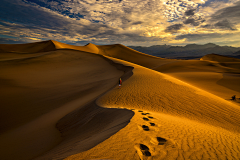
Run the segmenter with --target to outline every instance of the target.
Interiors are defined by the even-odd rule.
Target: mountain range
[[[213,43],[208,43],[203,45],[195,44],[189,44],[185,46],[180,46],[162,45],[154,45],[149,47],[135,46],[128,46],[128,47],[143,53],[164,58],[168,58],[185,59],[192,59],[199,58],[207,54],[213,54],[211,53],[222,55],[229,56],[233,57],[238,58],[240,57],[240,47],[222,46],[217,45]]]

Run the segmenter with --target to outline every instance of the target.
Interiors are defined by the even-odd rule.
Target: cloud
[[[232,5],[232,2],[219,2],[214,0],[214,4],[207,1],[208,5],[204,6],[205,0],[164,0],[160,1],[152,0],[91,0],[30,0],[1,0],[0,13],[0,36],[10,36],[1,39],[9,42],[22,41],[35,41],[39,39],[43,40],[52,39],[73,44],[78,44],[86,42],[94,42],[98,44],[107,43],[137,43],[141,44],[164,43],[169,43],[174,41],[176,35],[182,35],[182,37],[189,35],[186,39],[191,39],[190,35],[193,34],[193,37],[197,37],[201,40],[205,35],[199,36],[199,33],[206,32],[206,34],[217,27],[216,33],[220,30],[236,32],[238,28],[239,17],[239,3]],[[221,5],[220,9],[216,9]],[[180,36],[176,38],[182,38]]]
[[[233,24],[232,24],[226,19],[223,20],[218,22],[214,24],[214,26],[224,29],[235,30],[236,30],[236,29]]]
[[[136,25],[141,24],[144,22],[138,21],[137,22],[133,22],[132,25]]]
[[[240,1],[236,3],[235,4],[235,5],[227,7],[224,8],[219,10],[212,15],[211,14],[211,19],[209,20],[214,21],[224,20],[226,19],[232,23],[240,23]]]
[[[183,24],[173,24],[175,25],[168,26],[165,30],[165,32],[175,33],[183,27]]]
[[[187,42],[203,44],[210,43],[214,43],[220,45],[232,45],[236,47],[239,47],[240,39],[240,33],[224,33],[226,34],[218,33],[202,33],[198,34],[190,34],[180,35],[175,38],[178,40],[185,39],[186,41]]]
[[[198,26],[199,25],[199,21],[198,23],[195,19],[192,18],[188,18],[190,19],[187,19],[182,23],[186,24],[190,24],[194,26]]]
[[[226,7],[226,5],[225,3],[225,7],[223,7],[223,3],[220,3],[216,6],[220,5],[221,7],[222,8],[217,10],[212,14],[211,14],[204,25],[201,25],[202,28],[213,29],[228,30],[233,31],[237,31],[236,25],[240,24],[240,2],[238,2],[236,3]]]
[[[188,34],[180,35],[176,37],[176,40],[185,39],[185,38],[189,41],[203,40],[215,38],[221,38],[222,36],[222,34],[216,33],[211,33],[207,34]]]
[[[187,16],[192,16],[196,13],[193,12],[197,9],[190,9],[186,11],[185,14]]]

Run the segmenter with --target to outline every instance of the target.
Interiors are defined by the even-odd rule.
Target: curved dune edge
[[[204,60],[198,61],[200,60],[180,60],[172,63],[165,64],[159,67],[154,68],[154,70],[161,72],[181,80],[202,89],[220,97],[224,99],[230,100],[231,96],[234,95],[240,96],[240,87],[239,83],[240,79],[239,73],[240,73],[240,62],[226,62],[222,63],[213,61]]]
[[[49,52],[38,57],[32,58],[24,58],[20,61],[9,61],[6,63],[1,63],[2,66],[11,66],[1,68],[1,76],[10,79],[15,79],[13,84],[3,81],[3,90],[10,94],[4,94],[0,97],[3,104],[1,108],[5,107],[5,118],[2,113],[0,117],[6,119],[1,122],[1,126],[0,145],[0,159],[17,159],[21,160],[30,159],[37,157],[59,145],[61,142],[65,143],[68,136],[62,137],[60,133],[56,128],[56,123],[67,114],[77,109],[81,110],[85,106],[117,84],[119,77],[127,78],[132,75],[132,67],[127,67],[120,64],[116,64],[103,56],[90,53],[71,50],[60,49],[60,50]],[[99,137],[95,136],[88,147],[93,147],[90,145],[95,145],[113,134],[126,125],[134,113],[128,110],[124,111],[115,109],[103,109],[90,103],[90,107],[84,109],[90,109],[88,114],[93,114],[96,119],[91,119],[93,116],[87,117],[81,122],[81,117],[74,117],[71,122],[80,123],[90,119],[89,123],[94,123],[100,117],[109,122],[96,127],[94,134],[101,132]],[[64,133],[66,133],[64,127],[59,122],[58,127]],[[116,116],[106,116],[106,114],[111,114]],[[90,129],[92,124],[90,124],[86,127]],[[62,122],[69,120],[66,117]],[[119,114],[123,117],[118,117]],[[70,148],[65,148],[71,150],[71,145]],[[74,134],[75,130],[71,132]],[[17,94],[11,94],[12,92]]]
[[[51,158],[61,159],[69,155],[85,150],[90,149],[90,150],[66,158],[88,159],[93,158],[136,159],[145,159],[149,158],[162,159],[176,159],[177,156],[181,159],[226,159],[226,157],[232,159],[239,159],[239,111],[239,106],[236,105],[221,98],[166,75],[147,68],[155,68],[174,61],[145,55],[137,52],[121,45],[97,46],[93,44],[89,44],[85,46],[74,46],[54,41],[46,41],[41,43],[33,49],[28,50],[32,44],[23,45],[15,51],[11,51],[10,55],[18,55],[18,59],[29,60],[37,58],[46,57],[54,59],[64,54],[63,52],[72,52],[66,56],[72,55],[76,50],[91,53],[108,55],[119,59],[108,58],[125,65],[134,67],[134,75],[125,82],[121,90],[112,90],[107,93],[96,102],[100,105],[109,109],[106,109],[96,106],[95,102],[91,103],[86,107],[79,109],[62,118],[68,112],[64,109],[78,106],[81,100],[72,102],[46,115],[42,119],[37,122],[47,124],[52,129],[40,127],[41,132],[38,131],[36,123],[32,123],[19,128],[22,138],[20,141],[23,146],[15,146],[16,142],[9,143],[9,150],[4,149],[10,154],[11,150],[13,147],[20,156],[11,159],[26,159],[25,154],[37,155],[42,146],[32,145],[32,149],[20,151],[30,143],[24,141],[26,136],[24,128],[33,129],[32,134],[36,135],[33,140],[38,141],[38,144],[49,144],[49,150],[58,144],[58,146],[38,159],[53,159]],[[63,136],[63,141],[58,132],[54,127],[56,122],[48,122],[49,118],[54,118],[62,114],[61,119],[57,125]],[[88,90],[91,95],[84,97],[80,97],[86,100],[83,106],[93,100],[91,97],[98,97],[101,92],[95,94],[92,88]],[[77,57],[64,57],[53,62],[62,62],[66,58],[70,61],[69,66]],[[127,124],[133,113],[127,110],[111,109],[110,108],[127,108],[134,111],[135,115],[127,126]],[[43,129],[47,131],[50,136],[42,142]],[[11,134],[6,137],[15,141],[18,132],[14,132],[17,134]],[[30,87],[34,86],[34,81],[32,82],[26,78],[26,84],[30,83]],[[100,82],[96,82],[96,86],[106,83],[106,78]],[[64,97],[68,94],[57,93],[57,96],[63,96],[65,99],[73,97]],[[78,84],[77,80],[65,84],[65,85]],[[23,49],[23,54],[14,53],[19,49]],[[63,88],[68,93],[75,88],[73,87],[69,89]],[[48,86],[44,84],[43,88],[54,86],[55,82]],[[111,79],[107,79],[112,86],[115,85]],[[123,76],[127,77],[132,74],[129,72]],[[79,145],[72,145],[75,143],[81,141]],[[129,62],[122,61],[118,59],[128,60]],[[101,125],[96,125],[97,122],[101,122]],[[65,80],[65,74],[61,79]],[[120,77],[114,77],[116,81]],[[84,130],[83,134],[79,134],[82,130]],[[54,52],[54,54],[48,53],[49,51]],[[77,70],[69,69],[70,72]],[[31,54],[26,56],[27,53],[35,53]],[[231,66],[236,66],[236,64],[231,64]],[[79,120],[79,116],[84,118]],[[80,144],[85,144],[84,148]],[[47,62],[46,59],[40,59]],[[102,117],[105,117],[102,123]],[[101,126],[105,126],[104,130]],[[129,63],[133,62],[137,64]]]
[[[114,86],[107,91],[106,91],[100,95],[94,100],[88,104],[77,109],[68,114],[59,120],[56,125],[57,128],[60,132],[63,140],[59,144],[49,151],[34,159],[38,160],[53,159],[62,159],[74,154],[88,150],[110,137],[126,126],[130,121],[134,114],[134,112],[126,109],[104,108],[96,104],[96,101],[103,95],[109,91],[117,88]],[[126,80],[133,75],[132,74],[133,67],[125,66],[121,64],[116,63],[109,59],[102,57],[108,62],[119,70],[124,71],[124,74],[120,77],[124,80]]]
[[[169,76],[132,63],[109,57],[109,58],[125,65],[134,67],[134,75],[124,82],[121,90],[112,90],[100,98],[97,103],[102,106],[112,108],[126,108],[135,112],[135,114],[127,126],[103,142],[89,150],[84,152],[67,157],[66,160],[77,159],[115,159],[119,160],[124,159],[154,159],[158,160],[165,159],[240,159],[240,138],[240,120],[240,110],[238,106],[221,98]]]
[[[99,49],[94,44],[90,43],[84,46],[76,46],[63,43],[57,41],[51,40],[54,45],[55,45],[56,49],[69,49],[81,51],[93,53],[97,54],[99,51]]]

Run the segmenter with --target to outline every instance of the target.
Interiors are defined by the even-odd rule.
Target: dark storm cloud
[[[211,33],[207,34],[190,34],[180,35],[175,38],[176,40],[180,40],[185,38],[189,41],[204,40],[206,40],[214,38],[220,38],[224,35],[217,33]],[[226,35],[228,35],[227,33]]]
[[[165,30],[165,32],[175,33],[183,27],[183,24],[173,24],[175,25],[168,26]]]
[[[138,21],[137,22],[133,22],[132,25],[136,25],[141,24],[144,22]]]
[[[29,5],[22,5],[22,3],[16,0],[1,0],[0,11],[0,19],[7,22],[13,22],[17,24],[22,24],[22,26],[35,27],[42,27],[53,28],[56,26],[63,26],[64,24],[59,16],[59,18],[58,18],[46,12],[41,12],[43,11],[39,9],[31,6]],[[13,11],[14,8],[14,13]]]
[[[201,27],[203,28],[214,29],[219,28],[217,29],[230,30],[237,30],[234,25],[227,20],[225,19],[226,20],[221,20],[215,23],[211,24],[202,25]]]
[[[196,19],[190,18],[188,19],[187,19],[184,21],[182,22],[185,24],[190,24],[194,26],[198,26],[200,23],[195,20]]]
[[[0,44],[14,44],[23,43],[27,43],[27,41],[24,41],[20,40],[15,37],[10,38],[6,38],[0,37]]]
[[[240,21],[240,1],[236,3],[235,4],[234,6],[228,7],[221,9],[214,13],[211,17],[211,21],[217,21],[226,19],[232,22],[233,23],[239,23]]]
[[[44,10],[41,8],[17,1],[18,0],[2,0],[0,8],[0,30],[8,30],[9,32],[3,34],[16,38],[1,39],[1,43],[5,42],[4,41],[13,43],[18,40],[19,42],[19,38],[23,40],[29,41],[28,37],[35,37],[39,39],[53,39],[57,40],[63,39],[67,40],[77,36],[75,35],[85,35],[91,38],[104,38],[109,37],[111,40],[114,35],[120,36],[117,33],[117,29],[110,27],[107,25],[99,23],[82,23],[65,17],[48,10]],[[122,16],[122,20],[126,22],[126,23],[130,23],[130,20]],[[14,8],[15,12],[11,12],[12,8]],[[135,24],[139,24],[142,22],[135,22]]]
[[[230,30],[235,31],[233,30],[237,30],[235,26],[235,25],[240,23],[240,1],[236,3],[235,4],[235,5],[221,9],[215,12],[207,22],[207,23],[208,24],[200,26],[203,28],[214,29]]]
[[[233,24],[232,24],[226,19],[221,21],[220,21],[216,23],[215,24],[214,26],[224,29],[235,30],[236,30],[236,29]]]
[[[195,9],[190,9],[186,11],[185,14],[187,16],[192,16],[196,13],[194,13]]]

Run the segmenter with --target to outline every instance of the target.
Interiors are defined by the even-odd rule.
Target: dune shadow
[[[71,155],[88,150],[107,139],[111,136],[116,133],[121,129],[125,127],[130,121],[134,114],[134,112],[129,110],[123,109],[107,108],[103,108],[96,105],[95,101],[83,108],[74,111],[70,113],[64,117],[58,122],[56,126],[62,135],[63,141],[58,145],[54,148],[43,155],[36,158],[37,160],[54,159],[63,159]]]

